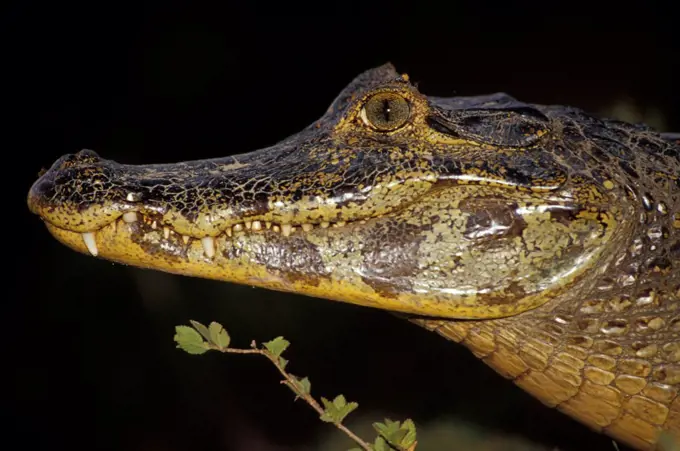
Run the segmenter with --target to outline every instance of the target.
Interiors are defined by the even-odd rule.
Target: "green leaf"
[[[195,329],[202,335],[205,340],[210,341],[210,334],[208,329],[206,326],[199,322],[194,320],[190,320],[190,322]]]
[[[398,429],[398,422],[393,421],[389,419],[385,419],[385,423],[376,422],[373,425],[377,432],[382,435],[388,435]]]
[[[321,397],[322,402],[324,406],[325,410],[334,409],[334,407],[335,407],[333,403],[324,397]]]
[[[190,354],[202,354],[208,351],[207,345],[203,340],[201,336],[194,328],[187,326],[176,326],[176,334],[174,338],[178,345],[177,347],[182,349]]]
[[[294,380],[293,384],[289,384],[292,390],[299,396],[306,395],[310,393],[311,389],[311,383],[307,377],[300,379],[295,376],[291,375]]]
[[[311,391],[311,384],[310,380],[306,377],[302,378],[304,379],[298,380],[298,381],[300,388],[300,392],[303,394],[309,394]]]
[[[281,357],[279,357],[277,358],[278,364],[281,368],[281,369],[285,369],[286,366],[288,362],[289,361]]]
[[[336,408],[341,409],[347,405],[346,399],[345,398],[343,394],[339,395],[333,400],[333,404]]]
[[[321,420],[325,422],[331,423],[335,423],[336,422],[332,415],[332,414],[327,411],[324,411],[324,412],[320,417]]]
[[[377,432],[391,445],[400,449],[409,449],[416,443],[416,430],[415,425],[411,419],[407,419],[402,423],[388,419],[385,419],[385,423],[376,422],[373,425]]]
[[[345,397],[342,395],[338,395],[332,402],[327,399],[322,397],[321,399],[324,406],[324,412],[321,416],[321,421],[330,422],[338,424],[342,422],[346,416],[358,407],[358,403],[352,402],[347,403]]]
[[[264,343],[265,348],[276,356],[280,356],[288,347],[291,344],[281,336],[280,336],[268,342]]]
[[[385,439],[379,436],[376,439],[373,446],[374,451],[393,451],[392,447],[385,441]]]
[[[221,324],[215,322],[211,322],[209,326],[209,334],[211,343],[218,347],[220,349],[224,349],[228,348],[230,342],[230,338],[228,334]]]
[[[401,427],[402,429],[406,428],[407,432],[401,442],[403,447],[410,448],[416,443],[416,428],[414,422],[410,419],[408,419],[403,422]]]

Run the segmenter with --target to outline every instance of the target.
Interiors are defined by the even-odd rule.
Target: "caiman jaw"
[[[154,166],[126,166],[100,159],[93,151],[83,150],[77,154],[61,157],[31,188],[28,198],[29,209],[42,217],[53,236],[75,250],[117,262],[185,275],[230,281],[284,291],[290,291],[377,307],[393,306],[395,310],[410,311],[408,307],[395,302],[384,303],[356,282],[330,279],[333,265],[343,265],[340,258],[327,251],[328,243],[346,242],[349,248],[357,244],[351,237],[359,237],[355,230],[400,210],[400,204],[429,191],[432,184],[431,175],[409,172],[410,178],[376,178],[356,192],[344,185],[339,195],[308,195],[306,201],[281,183],[270,183],[266,196],[259,198],[251,189],[238,191],[227,187],[233,197],[223,204],[210,202],[187,213],[181,208],[188,202],[176,200],[192,188],[183,183],[180,193],[169,189],[159,194],[158,178],[163,174],[174,174],[168,180],[184,175],[188,183],[202,182],[200,198],[214,200],[216,196],[205,181],[218,174],[212,183],[222,186],[244,187],[260,176],[264,165],[258,158],[259,152],[226,159]],[[268,156],[285,153],[287,148],[270,148]],[[376,196],[361,198],[362,193],[369,193],[372,189],[380,190]],[[407,193],[399,195],[404,186],[408,187]],[[272,188],[273,184],[279,188],[279,194]],[[279,172],[287,172],[284,164]],[[338,252],[347,253],[347,246]]]
[[[97,208],[108,213],[104,214],[91,213],[89,223],[82,219],[75,225],[60,207],[43,205],[45,197],[45,185],[52,186],[55,175],[51,172],[63,169],[62,159],[35,183],[30,192],[28,201],[30,209],[44,219],[49,230],[60,239],[69,236],[69,245],[79,233],[82,237],[82,245],[75,248],[83,252],[87,251],[94,256],[99,256],[98,238],[100,234],[104,234],[109,230],[113,233],[119,233],[119,227],[128,227],[127,232],[157,232],[160,240],[166,240],[165,248],[170,249],[171,236],[186,245],[191,241],[199,241],[202,245],[205,256],[212,259],[215,255],[215,240],[220,237],[206,236],[193,236],[177,232],[172,224],[165,223],[163,209],[145,205],[135,206],[137,194],[133,192],[126,194],[126,203],[112,204]],[[340,228],[357,223],[363,225],[371,218],[354,221],[335,220],[331,222],[322,217],[310,218],[310,222],[278,223],[263,219],[250,219],[230,218],[225,229],[220,231],[229,238],[252,233],[273,233],[288,237],[297,233],[308,233],[315,229]],[[90,160],[98,160],[97,154],[87,149],[74,156],[67,156],[66,159],[72,158]],[[262,214],[254,218],[282,217],[286,215]],[[94,170],[89,167],[86,172]]]
[[[51,230],[61,234],[70,232],[82,234],[83,243],[91,255],[99,254],[95,235],[110,227],[115,232],[120,226],[142,223],[136,227],[162,231],[163,240],[170,240],[170,236],[179,236],[185,244],[196,239],[203,243],[205,255],[211,258],[215,255],[214,236],[207,235],[216,231],[185,226],[188,221],[181,212],[158,199],[149,198],[148,188],[129,189],[124,199],[97,201],[95,194],[96,176],[125,170],[123,166],[99,158],[95,151],[83,150],[77,154],[64,156],[59,160],[35,182],[29,193],[28,203],[31,210],[43,218]],[[300,217],[272,210],[247,217],[229,216],[229,212],[221,215],[218,208],[208,212],[224,218],[223,225],[217,230],[218,234],[224,233],[228,238],[242,233],[262,233],[270,231],[287,237],[297,232],[309,232],[315,228],[343,227],[354,222],[335,218],[331,220],[321,213],[306,218],[309,222],[301,222]],[[236,158],[222,162],[212,161],[212,165],[225,173],[247,165],[236,163]],[[63,191],[75,191],[80,198],[80,205],[69,202]],[[84,176],[87,181],[76,187],[68,186],[75,180]],[[275,222],[271,220],[290,217],[293,222]],[[91,202],[81,193],[88,190],[92,192]],[[358,219],[359,224],[365,224],[368,219]],[[60,178],[67,181],[58,187]],[[183,233],[176,231],[177,225],[181,228]],[[154,173],[156,169],[149,169],[148,173]],[[233,212],[233,207],[224,209]],[[209,175],[199,173],[203,178]],[[58,200],[51,202],[50,197]],[[287,210],[294,209],[287,205]],[[146,202],[138,202],[145,198]]]
[[[539,146],[550,139],[550,122],[541,112],[524,105],[501,104],[502,108],[472,108],[423,96],[389,65],[363,74],[344,90],[319,121],[275,146],[235,157],[161,165],[128,166],[105,160],[88,150],[60,158],[31,188],[28,198],[29,209],[43,218],[54,237],[74,249],[117,262],[192,276],[223,280],[420,315],[454,318],[487,318],[513,315],[546,303],[592,274],[591,269],[612,256],[606,255],[607,243],[625,231],[622,206],[612,206],[605,185],[579,176],[571,177],[563,164]]]

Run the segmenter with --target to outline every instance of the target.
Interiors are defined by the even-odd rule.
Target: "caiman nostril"
[[[96,152],[88,149],[83,149],[74,155],[72,161],[75,164],[91,164],[99,162],[101,159]]]
[[[101,174],[105,161],[100,158],[96,152],[88,149],[84,149],[74,154],[66,154],[56,160],[48,170],[42,170],[39,177],[30,189],[27,201],[31,211],[44,217],[44,213],[56,205],[54,201],[58,192],[73,199],[73,191],[81,194],[93,190],[92,185],[97,182],[97,176]],[[75,180],[79,180],[77,184],[71,183]]]
[[[89,149],[82,149],[82,150],[76,153],[75,156],[80,159],[84,161],[98,161],[100,158],[98,154],[94,151]]]
[[[74,154],[68,154],[61,157],[52,165],[50,171],[57,171],[67,169],[75,166],[91,164],[97,163],[101,161],[101,159],[96,152],[88,149],[84,149]]]

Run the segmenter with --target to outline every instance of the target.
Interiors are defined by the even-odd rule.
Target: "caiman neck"
[[[680,257],[680,188],[675,177],[658,178],[636,194],[631,190],[621,190],[618,194],[625,211],[620,230],[598,268],[570,290],[537,308],[512,317],[480,321],[452,321],[418,318],[413,321],[465,346],[494,369],[546,404],[572,416],[595,430],[606,433],[637,449],[653,450],[662,433],[680,438],[680,273],[677,268]]]

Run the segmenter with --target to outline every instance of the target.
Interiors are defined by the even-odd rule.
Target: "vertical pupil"
[[[384,101],[383,99],[383,113],[384,119],[386,122],[390,122],[390,115],[391,111],[390,104],[389,100],[385,99]]]

